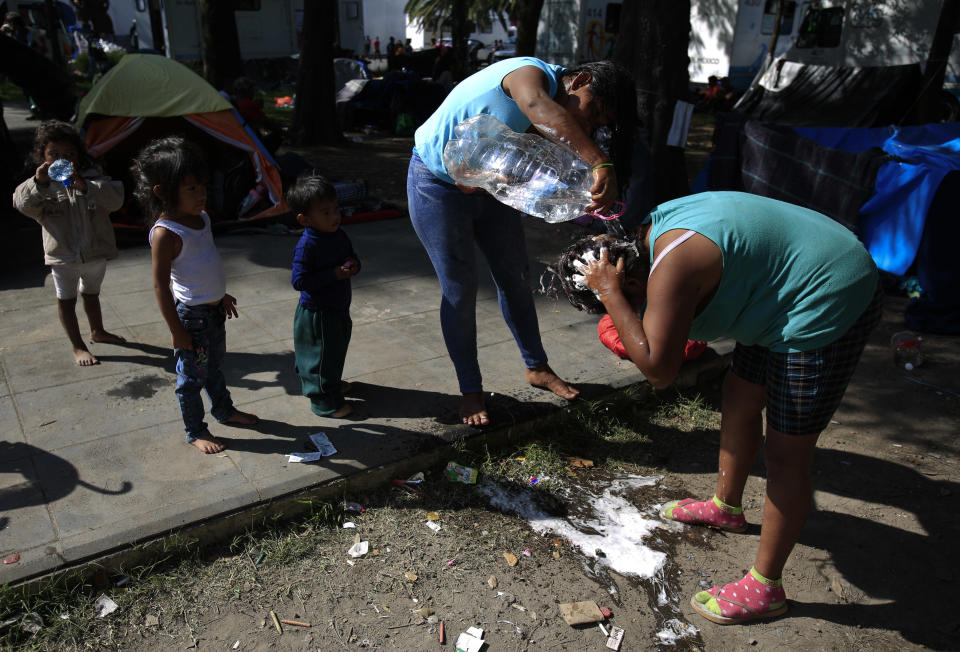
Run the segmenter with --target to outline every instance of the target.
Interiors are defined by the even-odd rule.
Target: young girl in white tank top
[[[154,141],[140,152],[133,165],[138,198],[156,221],[149,234],[152,253],[152,271],[156,297],[161,313],[171,332],[177,372],[176,392],[184,422],[187,442],[207,454],[220,452],[226,448],[224,442],[213,437],[207,428],[201,390],[205,388],[211,401],[211,414],[218,422],[236,426],[248,426],[259,422],[255,415],[241,412],[234,407],[221,367],[225,351],[225,319],[238,317],[235,298],[226,293],[226,284],[221,262],[213,240],[209,216],[205,213],[207,169],[202,153],[197,146],[180,137],[169,137]]]

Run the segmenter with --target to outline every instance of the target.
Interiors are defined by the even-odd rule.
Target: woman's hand
[[[586,212],[598,212],[605,215],[612,207],[619,195],[619,187],[617,181],[616,175],[612,166],[598,167],[593,171],[594,179],[594,183],[590,190],[591,194],[592,203],[586,207]]]
[[[459,189],[465,194],[472,194],[478,192],[484,192],[483,187],[476,187],[464,185],[458,182],[455,182],[455,186]]]
[[[609,252],[607,246],[601,245],[599,260],[591,260],[585,263],[574,262],[575,266],[584,274],[584,283],[597,294],[601,301],[606,297],[614,293],[621,292],[622,281],[625,275],[624,258],[619,259],[615,267],[609,261]]]

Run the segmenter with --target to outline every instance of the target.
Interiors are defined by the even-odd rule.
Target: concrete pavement
[[[88,560],[202,521],[369,472],[463,437],[488,435],[457,423],[458,395],[454,372],[443,345],[439,322],[440,290],[431,266],[407,219],[345,226],[365,265],[354,281],[353,334],[344,377],[353,381],[354,420],[330,420],[312,415],[293,369],[292,320],[298,297],[289,285],[289,265],[297,235],[258,233],[217,236],[231,294],[238,298],[240,318],[228,322],[226,373],[235,403],[263,419],[253,430],[210,424],[213,433],[228,440],[229,449],[222,455],[204,456],[185,443],[175,395],[170,336],[154,302],[148,248],[127,248],[109,265],[101,297],[106,328],[129,339],[128,346],[91,345],[102,364],[89,368],[75,367],[66,337],[58,321],[53,286],[47,270],[38,263],[0,278],[0,558],[19,552],[20,562],[0,567],[0,583],[20,581]],[[493,286],[484,274],[477,308],[480,358],[495,428],[555,412],[567,402],[525,385],[519,353],[499,313]],[[596,340],[595,317],[576,312],[566,303],[537,297],[542,333],[553,368],[593,397],[642,380],[634,365],[619,361]],[[575,227],[546,225],[531,219],[527,226],[531,260],[549,261],[568,243]],[[340,453],[317,464],[287,464],[287,453],[302,451],[307,434],[324,430]],[[531,278],[538,278],[544,264],[532,262]],[[716,353],[694,365],[717,364]]]

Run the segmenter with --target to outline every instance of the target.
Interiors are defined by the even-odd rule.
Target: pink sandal
[[[695,525],[702,525],[726,531],[738,533],[746,531],[748,527],[741,507],[734,507],[727,505],[714,496],[711,500],[703,501],[697,501],[691,498],[669,502],[662,507],[660,513],[664,519]]]
[[[782,580],[767,580],[752,567],[745,577],[737,582],[699,592],[692,597],[690,604],[698,614],[713,622],[724,625],[741,623],[764,618],[771,618],[784,614],[788,609],[784,590],[782,586]]]

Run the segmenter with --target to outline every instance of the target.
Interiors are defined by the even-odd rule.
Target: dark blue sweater
[[[300,305],[310,310],[348,310],[351,302],[351,284],[349,279],[337,280],[335,270],[351,257],[357,258],[347,234],[341,229],[331,233],[319,231],[306,227],[296,246],[293,262],[291,282],[294,288],[300,292]]]

